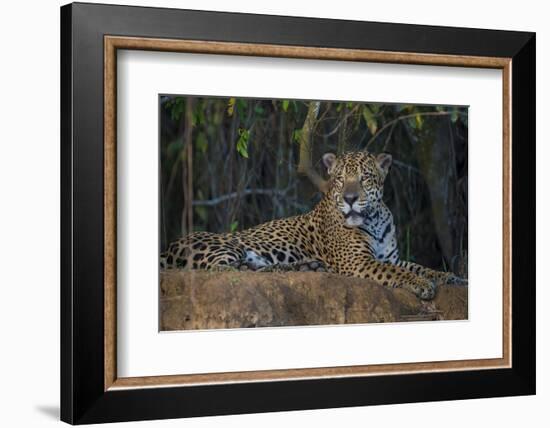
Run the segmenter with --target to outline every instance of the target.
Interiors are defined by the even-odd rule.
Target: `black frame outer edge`
[[[533,34],[517,54],[513,56],[512,67],[512,196],[512,344],[513,369],[525,383],[525,388],[535,393],[536,387],[536,207],[536,45],[536,36]]]
[[[60,85],[61,91],[60,97],[61,113],[60,120],[61,142],[60,152],[61,158],[61,172],[60,223],[61,237],[60,241],[61,256],[60,260],[61,290],[61,314],[60,319],[61,327],[60,371],[61,377],[60,399],[61,405],[61,420],[74,423],[73,410],[74,403],[73,398],[72,332],[73,307],[72,296],[72,245],[72,209],[72,114],[72,11],[71,7],[62,7],[60,13],[61,32],[60,43],[61,61],[60,65],[61,77]]]
[[[317,19],[88,4],[71,4],[61,8],[61,420],[76,424],[354,406],[535,394],[535,386],[535,35],[530,33]],[[316,379],[222,385],[103,391],[103,38],[105,34],[116,35],[334,47],[428,53],[506,57],[513,57],[513,117],[512,130],[513,196],[512,234],[513,248],[513,368],[507,369],[328,379]]]

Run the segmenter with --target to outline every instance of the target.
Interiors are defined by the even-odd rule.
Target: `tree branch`
[[[313,168],[311,160],[312,153],[311,142],[311,134],[316,122],[320,106],[320,102],[310,102],[308,106],[308,110],[304,124],[300,134],[299,141],[300,146],[298,167],[297,172],[308,177],[313,184],[323,192],[326,192],[327,188],[327,183]]]
[[[240,198],[249,195],[262,195],[284,197],[289,189],[282,190],[274,189],[245,189],[238,192],[234,192],[223,195],[207,200],[193,200],[193,206],[214,206],[224,202],[231,199]]]
[[[318,136],[325,137],[329,137],[337,133],[340,127],[345,123],[347,119],[354,115],[359,106],[360,105],[357,105],[351,110],[347,113],[344,116],[336,125],[332,130],[325,134],[317,134]]]
[[[193,150],[192,140],[193,132],[193,109],[194,105],[192,97],[187,97],[185,107],[185,114],[181,117],[184,122],[184,127],[183,144],[181,160],[182,166],[182,179],[183,201],[183,208],[181,218],[181,231],[183,236],[193,231],[193,211],[190,202],[193,198],[193,175],[192,170],[193,162],[192,158]]]
[[[367,143],[365,147],[367,148],[389,127],[394,125],[398,122],[412,117],[421,116],[447,116],[452,114],[451,112],[443,111],[436,111],[434,112],[422,112],[404,115],[392,120],[387,123],[380,129],[375,133]]]

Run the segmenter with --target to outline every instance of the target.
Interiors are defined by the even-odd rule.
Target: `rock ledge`
[[[388,289],[366,279],[347,277],[329,273],[309,272],[285,272],[277,273],[241,272],[175,271],[161,272],[160,321],[161,330],[181,330],[318,325],[392,322],[435,320],[467,320],[468,308],[468,287],[439,286],[435,300],[429,302],[423,302],[407,291],[399,289]]]

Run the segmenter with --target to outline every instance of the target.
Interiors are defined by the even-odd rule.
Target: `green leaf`
[[[292,137],[293,141],[298,142],[299,142],[301,137],[302,129],[297,129],[293,131]]]
[[[378,128],[378,126],[377,119],[375,118],[373,113],[370,108],[366,105],[363,105],[362,115],[368,128],[371,133],[371,136],[375,134]]]
[[[282,108],[284,112],[287,112],[289,107],[289,100],[283,100],[282,103]]]
[[[248,142],[250,134],[250,131],[242,128],[241,127],[238,131],[238,133],[239,137],[236,145],[236,149],[239,154],[243,157],[248,159],[249,156],[248,151]]]
[[[228,116],[232,116],[234,112],[234,110],[236,99],[234,98],[230,98],[228,102],[227,108],[227,112]]]
[[[422,129],[423,123],[424,122],[423,117],[419,114],[418,113],[415,117],[415,120],[417,129]]]
[[[247,145],[239,141],[236,148],[238,153],[244,158],[248,159],[249,157],[247,147]]]
[[[235,232],[237,230],[238,226],[238,221],[233,221],[230,225],[230,232]]]
[[[179,121],[184,112],[185,104],[184,99],[181,97],[176,97],[170,105],[170,114],[173,121]]]

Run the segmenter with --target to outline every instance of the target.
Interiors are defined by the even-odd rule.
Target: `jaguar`
[[[329,176],[327,190],[314,208],[305,214],[273,220],[245,230],[227,233],[196,232],[172,242],[161,256],[160,263],[162,269],[218,269],[247,267],[253,270],[266,270],[275,266],[293,268],[303,266],[319,266],[340,275],[367,278],[387,287],[406,289],[425,301],[435,297],[437,284],[467,285],[467,281],[451,272],[441,272],[410,262],[400,260],[397,245],[395,227],[392,214],[383,201],[384,182],[392,162],[392,155],[385,153],[375,154],[364,151],[355,151],[336,156],[332,153],[323,154],[323,161]]]

